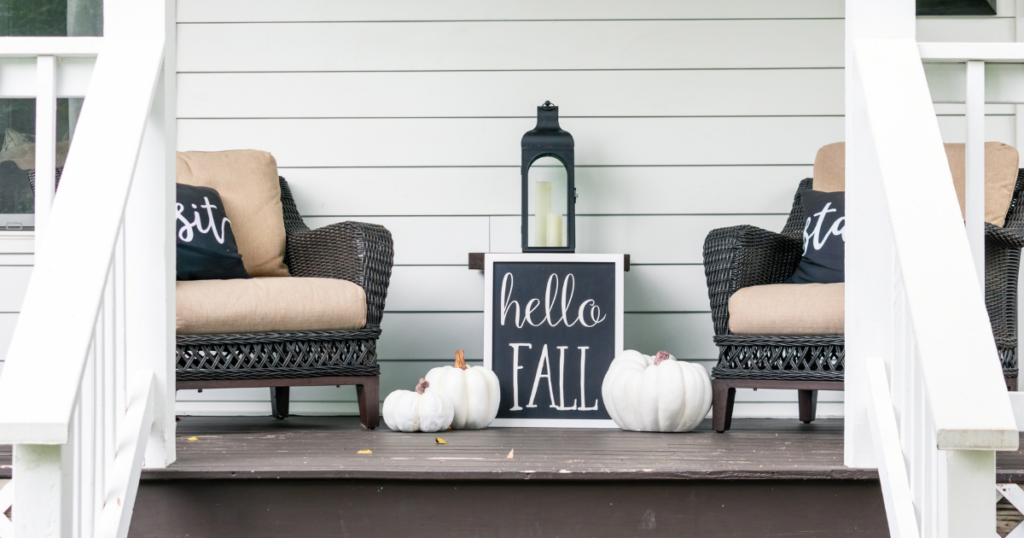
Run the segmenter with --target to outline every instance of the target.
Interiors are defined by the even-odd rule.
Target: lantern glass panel
[[[567,172],[563,164],[555,157],[541,157],[531,164],[528,174],[528,207],[529,211],[528,228],[529,247],[563,247],[567,245],[568,235],[568,197]]]

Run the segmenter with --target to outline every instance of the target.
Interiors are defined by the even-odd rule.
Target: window
[[[35,99],[0,99],[0,230],[33,229],[34,200],[32,180],[34,170]],[[102,35],[102,0],[0,0],[0,36],[85,36]],[[63,165],[83,99],[57,99],[57,162],[58,174]]]

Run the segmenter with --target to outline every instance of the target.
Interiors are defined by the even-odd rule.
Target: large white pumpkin
[[[498,379],[494,372],[481,366],[467,367],[462,349],[456,352],[455,366],[436,367],[429,371],[426,377],[432,388],[448,397],[451,401],[454,409],[453,429],[484,429],[493,421],[497,414],[500,396]]]
[[[453,408],[450,400],[442,394],[429,388],[430,384],[425,379],[421,378],[414,391],[400,390],[392,392],[385,400],[383,407],[383,417],[386,424],[393,430],[405,432],[434,432],[447,429],[451,424],[454,414]]]
[[[666,352],[660,351],[655,357],[644,355],[634,350],[626,350],[612,361],[603,381],[602,396],[610,416],[619,427],[626,430],[641,431],[682,432],[696,427],[706,416],[711,406],[712,394],[711,380],[706,370],[701,365],[678,361]]]

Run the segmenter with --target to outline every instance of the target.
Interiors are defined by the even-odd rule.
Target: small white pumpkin
[[[611,418],[622,429],[636,431],[682,432],[695,428],[705,417],[711,407],[712,397],[711,380],[705,368],[700,365],[677,360],[665,351],[659,351],[655,357],[644,355],[634,350],[626,350],[612,361],[603,381],[602,396]]]
[[[383,407],[383,417],[386,424],[393,430],[405,432],[434,432],[447,429],[453,420],[454,412],[451,401],[444,395],[429,388],[431,384],[421,377],[414,391],[398,390],[391,393],[385,400]]]
[[[426,379],[434,389],[445,395],[451,400],[454,410],[453,429],[484,429],[496,418],[500,398],[498,377],[491,370],[481,366],[467,367],[462,350],[457,350],[454,367],[448,366],[433,368],[426,374]]]

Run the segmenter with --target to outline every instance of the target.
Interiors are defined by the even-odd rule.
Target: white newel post
[[[881,172],[876,167],[866,109],[852,52],[852,45],[855,39],[916,39],[915,0],[848,0],[846,4],[845,109],[847,219],[850,224],[846,233],[845,372],[845,405],[844,462],[849,467],[877,467],[873,450],[867,398],[869,393],[865,369],[865,358],[869,356],[888,357],[892,354],[894,319],[892,293],[896,266],[886,214],[881,182],[865,180],[873,174],[876,179]],[[881,287],[878,282],[890,284]]]
[[[15,536],[28,536],[36,538],[59,538],[72,535],[69,514],[71,492],[61,472],[62,452],[66,445],[15,445],[13,451],[13,463],[19,472],[14,483],[18,514],[13,514]]]
[[[161,76],[148,121],[125,214],[126,320],[127,352],[130,359],[128,379],[132,379],[139,370],[152,370],[154,382],[153,426],[147,445],[145,463],[147,467],[163,467],[175,460],[174,358],[174,282],[173,177],[168,169],[168,155],[165,131],[163,77]]]
[[[968,238],[971,248],[971,253],[978,276],[980,288],[985,291],[985,247],[984,224],[985,202],[985,148],[985,61],[967,61],[966,66],[966,130],[965,165],[965,219]]]
[[[1020,148],[1024,145],[1024,105],[1020,104],[1015,104],[1015,147]],[[1019,43],[1024,41],[1024,0],[1015,0],[1015,41]]]
[[[174,285],[175,264],[174,221],[174,121],[174,91],[167,91],[168,81],[173,84],[173,55],[169,63],[166,57],[153,100],[125,213],[124,232],[127,354],[130,360],[128,379],[136,378],[136,372],[152,370],[154,383],[153,424],[146,447],[145,466],[164,467],[175,460],[175,452]],[[139,2],[132,0],[106,0],[104,9],[105,37],[151,37],[159,32],[169,37],[164,51],[173,50],[173,2]]]

